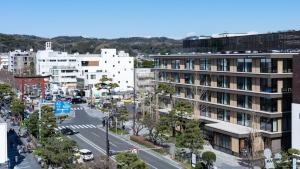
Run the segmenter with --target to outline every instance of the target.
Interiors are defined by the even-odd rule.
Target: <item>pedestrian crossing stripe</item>
[[[82,107],[74,107],[76,108],[72,108],[70,109],[74,111],[77,110],[84,110],[84,108]]]
[[[91,124],[87,124],[83,125],[84,124],[80,125],[72,125],[60,126],[54,129],[56,130],[60,130],[65,128],[78,129],[82,129],[93,128],[97,128],[95,125]]]

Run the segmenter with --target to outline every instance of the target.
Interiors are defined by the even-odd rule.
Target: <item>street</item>
[[[92,117],[88,115],[85,109],[79,105],[73,105],[72,108],[75,113],[75,118],[64,122],[57,127],[60,129],[64,127],[68,127],[74,130],[79,132],[79,133],[69,137],[76,141],[80,148],[86,148],[91,150],[96,156],[105,155],[106,146],[105,137],[105,131],[103,127],[102,129],[101,119]],[[153,169],[170,169],[181,168],[176,162],[168,159],[155,153],[150,150],[146,150],[140,149],[138,155],[141,159],[145,161],[148,166]],[[132,143],[124,138],[110,134],[109,137],[110,143],[110,147],[111,151],[128,151],[137,146]]]

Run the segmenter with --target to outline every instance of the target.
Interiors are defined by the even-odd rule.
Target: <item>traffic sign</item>
[[[138,154],[139,153],[139,149],[135,147],[131,149],[130,148],[130,152],[133,154]]]
[[[64,101],[59,101],[55,102],[55,115],[68,114],[71,112],[71,106],[70,102]]]

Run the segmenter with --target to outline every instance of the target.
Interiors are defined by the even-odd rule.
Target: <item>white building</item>
[[[17,50],[9,52],[8,61],[8,71],[12,72],[15,74],[23,74],[32,73],[28,71],[32,68],[30,67],[34,65],[34,53],[32,52]]]
[[[8,70],[8,64],[9,62],[8,57],[8,53],[4,53],[0,54],[0,70]]]
[[[1,145],[0,152],[0,168],[2,168],[1,166],[5,167],[5,163],[9,162],[8,161],[8,157],[7,142],[7,123],[6,123],[1,120],[0,121],[0,147]]]
[[[61,66],[66,67],[74,68],[78,70],[77,78],[80,78],[84,80],[84,88],[89,89],[90,87],[94,87],[95,83],[98,83],[102,75],[106,75],[111,78],[112,78],[114,83],[118,83],[120,87],[115,90],[120,91],[126,91],[131,89],[127,87],[134,85],[133,81],[134,73],[133,75],[134,62],[134,58],[129,56],[129,54],[122,51],[117,52],[116,49],[101,49],[101,54],[77,54],[79,53],[71,54],[66,53],[68,52],[63,52],[53,51],[51,48],[51,42],[46,42],[46,49],[37,52],[36,59],[36,74],[41,75],[53,75],[51,71],[54,66],[61,67]]]
[[[136,90],[142,92],[150,92],[154,90],[154,84],[153,82],[154,78],[154,74],[151,70],[151,68],[136,68],[135,73],[135,82],[136,80],[135,86]]]

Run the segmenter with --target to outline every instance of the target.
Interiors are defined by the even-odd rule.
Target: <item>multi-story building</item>
[[[0,70],[8,70],[8,64],[9,62],[8,57],[8,53],[1,53],[0,56]]]
[[[233,154],[238,155],[245,151],[249,146],[251,141],[255,142],[257,151],[266,148],[271,148],[273,152],[278,152],[283,148],[289,148],[291,140],[290,138],[291,130],[291,103],[292,79],[293,75],[292,58],[297,55],[294,53],[236,53],[226,54],[194,53],[192,54],[154,55],[155,63],[154,73],[155,73],[155,83],[167,83],[175,87],[176,91],[173,97],[177,100],[182,99],[193,103],[194,107],[193,118],[198,119],[205,124],[203,128],[206,137],[215,148]],[[159,101],[161,113],[170,111],[170,100],[162,96]],[[250,140],[250,135],[254,133],[258,134],[255,140]]]
[[[120,87],[115,90],[120,91],[124,91],[128,90],[128,86],[134,86],[133,79],[134,75],[133,73],[134,61],[133,57],[130,57],[129,54],[122,51],[117,52],[116,49],[101,49],[101,54],[81,54],[77,53],[73,54],[69,54],[66,52],[53,51],[51,48],[51,42],[46,42],[46,49],[37,52],[36,59],[36,74],[41,75],[52,75],[51,69],[56,66],[69,67],[74,68],[78,70],[78,74],[77,78],[84,79],[83,87],[87,89],[91,87],[93,88],[95,84],[99,82],[99,74],[106,75],[111,78],[112,78],[113,82],[118,83]],[[92,81],[94,83],[88,83]],[[73,81],[70,81],[71,84]]]
[[[152,92],[154,90],[154,86],[153,82],[154,78],[154,74],[151,70],[151,68],[136,68],[135,71],[135,87],[136,91],[145,92]]]
[[[54,65],[51,69],[51,75],[50,82],[54,84],[56,84],[61,87],[65,94],[66,93],[71,93],[71,91],[77,88],[77,78],[79,73],[77,69],[74,67],[55,66]]]
[[[8,61],[8,70],[13,73],[19,75],[30,75],[34,74],[34,61],[35,53],[26,51],[16,50],[14,51],[9,52]]]

